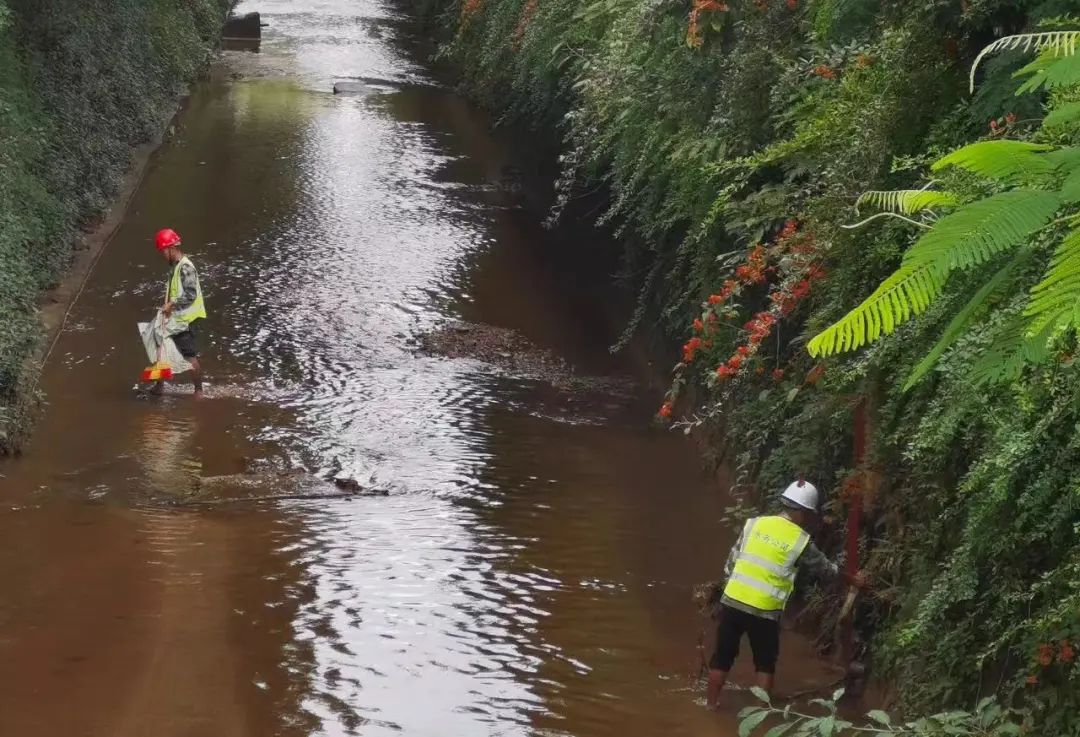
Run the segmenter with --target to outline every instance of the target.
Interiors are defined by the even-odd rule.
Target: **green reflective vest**
[[[196,299],[186,308],[173,313],[175,319],[188,325],[196,319],[203,318],[207,316],[198,276],[196,271]],[[173,302],[182,294],[181,271],[181,266],[185,264],[190,265],[193,270],[195,267],[188,257],[184,256],[175,266],[171,277],[167,285],[165,302]]]
[[[778,611],[783,609],[794,587],[796,572],[796,563],[809,541],[809,535],[795,523],[782,516],[763,516],[747,521],[734,568],[724,589],[725,596],[763,611]]]

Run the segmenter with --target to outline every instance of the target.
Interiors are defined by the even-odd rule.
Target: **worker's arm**
[[[190,306],[195,300],[197,296],[197,273],[193,265],[188,262],[184,262],[180,267],[181,287],[181,293],[174,301],[174,307],[178,310],[182,310]]]
[[[800,569],[819,580],[826,582],[831,582],[842,578],[846,584],[861,588],[865,588],[867,584],[866,574],[862,571],[858,571],[854,576],[850,576],[841,570],[839,565],[830,559],[810,540],[799,558],[797,564]]]
[[[197,272],[193,266],[186,262],[180,265],[180,275],[181,287],[180,294],[170,303],[166,307],[166,315],[174,311],[180,311],[190,306],[196,298],[197,294]]]
[[[799,569],[815,578],[824,581],[832,581],[839,577],[840,571],[838,564],[832,561],[815,545],[813,541],[809,541],[797,562]]]
[[[732,547],[727,558],[724,568],[724,579],[727,580],[733,571],[737,560],[739,551],[741,550],[749,523],[747,523],[740,534],[740,536]]]

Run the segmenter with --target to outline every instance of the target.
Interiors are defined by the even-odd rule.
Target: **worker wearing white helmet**
[[[807,530],[812,524],[819,508],[819,493],[812,484],[801,480],[791,483],[780,497],[784,508],[780,514],[753,518],[747,521],[739,539],[730,552],[725,568],[726,581],[721,602],[716,647],[710,663],[707,702],[714,708],[739,650],[742,635],[748,634],[754,660],[758,686],[771,694],[779,651],[779,621],[794,587],[797,570],[802,569],[819,578],[834,579],[840,576],[839,567],[825,556],[813,543]],[[850,583],[865,586],[865,577],[860,571]]]

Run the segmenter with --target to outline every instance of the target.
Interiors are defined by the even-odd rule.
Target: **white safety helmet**
[[[819,493],[815,486],[803,480],[799,480],[792,483],[787,487],[781,496],[782,501],[788,505],[814,512],[818,512],[819,498]]]

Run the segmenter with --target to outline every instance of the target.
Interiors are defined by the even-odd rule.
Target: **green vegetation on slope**
[[[27,404],[27,360],[39,343],[41,335],[35,304],[41,290],[55,284],[70,259],[77,228],[94,220],[109,204],[130,161],[131,147],[151,140],[175,106],[176,94],[202,69],[219,33],[230,0],[111,0],[107,2],[0,0],[0,450],[14,446],[26,419],[19,416]]]
[[[664,333],[686,343],[662,417],[711,430],[743,488],[775,490],[800,473],[831,489],[829,518],[841,520],[850,500],[867,509],[862,553],[877,582],[876,595],[858,614],[879,674],[891,678],[912,713],[974,704],[991,693],[1026,709],[1043,734],[1080,734],[1074,644],[1080,637],[1080,372],[1074,361],[1075,331],[1057,329],[1038,356],[1015,356],[1028,332],[1029,291],[1054,267],[1054,250],[1067,233],[1065,183],[1041,161],[1016,159],[1054,145],[1069,162],[1080,132],[1069,120],[1079,78],[1017,97],[1015,73],[1034,59],[1021,48],[992,54],[979,66],[975,94],[968,94],[968,71],[981,48],[1001,37],[1038,28],[1079,28],[1079,24],[1052,20],[1076,8],[1064,0],[420,0],[419,9],[435,26],[455,29],[444,45],[470,93],[505,114],[558,130],[564,143],[559,204],[603,184],[611,205],[599,220],[615,226],[625,243],[625,276],[642,294],[634,325],[654,319]],[[860,351],[814,359],[807,343],[856,308],[899,266],[920,235],[941,225],[935,248],[953,248],[962,234],[981,227],[977,242],[912,282],[919,288],[871,315],[880,325],[857,323],[812,346],[817,356],[860,346]],[[979,139],[1004,143],[993,156],[963,159],[964,166],[930,166],[950,152]],[[853,427],[860,402],[871,410],[867,459],[853,469]],[[971,374],[990,354],[989,365],[1009,364],[1008,381],[976,382]],[[822,599],[812,602],[827,625],[835,607]],[[962,204],[964,222],[933,214]],[[882,209],[904,217],[877,217],[850,229]]]

